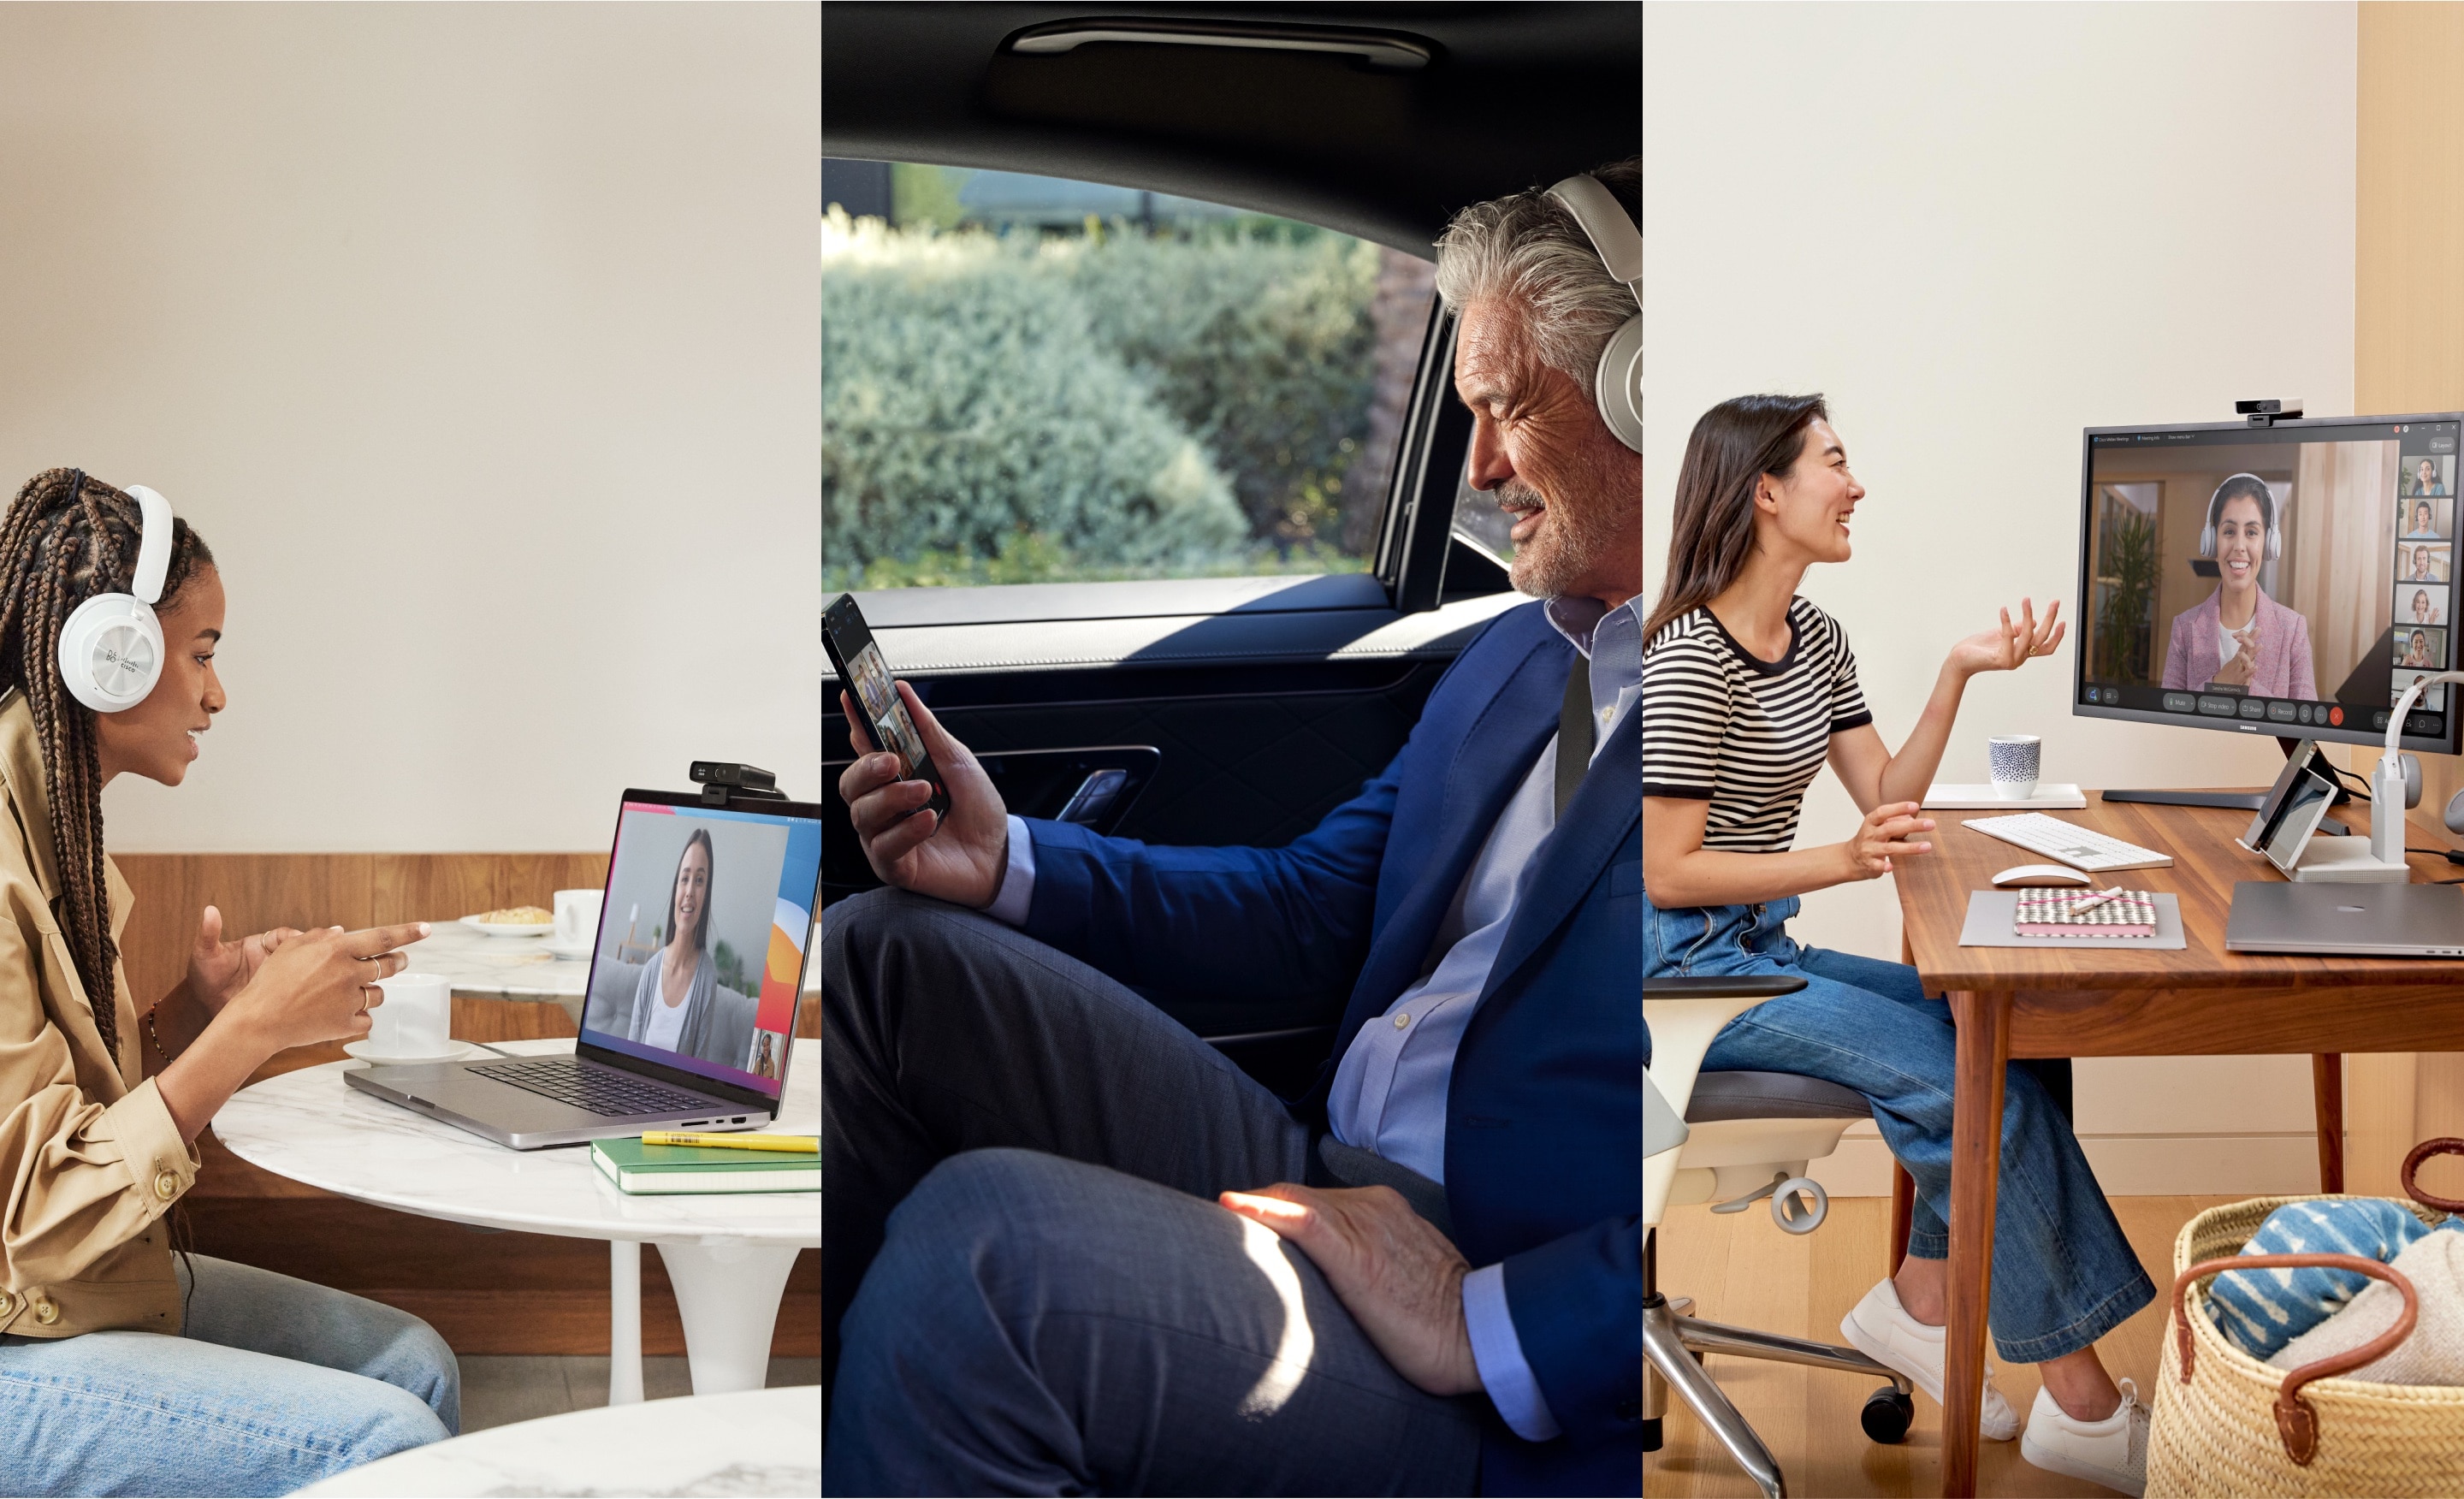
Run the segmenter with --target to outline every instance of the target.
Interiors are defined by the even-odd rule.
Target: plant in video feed
[[[2155,597],[2159,567],[2155,520],[2137,509],[2106,496],[2099,528],[2095,674],[2097,681],[2146,684],[2150,679]]]

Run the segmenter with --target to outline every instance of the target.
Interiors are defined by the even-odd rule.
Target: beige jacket
[[[11,690],[0,705],[0,1334],[58,1338],[109,1328],[178,1334],[183,1311],[163,1216],[193,1181],[200,1158],[183,1140],[151,1078],[140,1081],[141,1027],[123,971],[114,968],[120,1057],[108,1055],[54,911],[60,890],[38,738],[24,695]],[[127,920],[133,893],[116,867],[105,860],[114,938]]]

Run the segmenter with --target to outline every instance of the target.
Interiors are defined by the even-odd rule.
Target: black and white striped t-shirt
[[[1705,606],[1671,621],[1644,647],[1640,696],[1643,796],[1704,800],[1709,803],[1704,848],[1729,851],[1776,853],[1790,849],[1806,788],[1826,761],[1830,735],[1872,722],[1858,684],[1854,657],[1842,628],[1822,610],[1799,597],[1790,604],[1790,648],[1779,662],[1762,661],[1747,651]]]

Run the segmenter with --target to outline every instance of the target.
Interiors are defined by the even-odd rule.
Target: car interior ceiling
[[[911,5],[832,0],[823,13],[823,137],[825,155],[1012,170],[1170,192],[1310,222],[1422,255],[1455,209],[1637,153],[1640,144],[1640,4],[1535,3],[1436,5]],[[1066,20],[1127,18],[1236,27],[1384,33],[1426,50],[1425,67],[1396,69],[1323,53],[1098,40],[1049,55],[1011,51],[1017,33]]]

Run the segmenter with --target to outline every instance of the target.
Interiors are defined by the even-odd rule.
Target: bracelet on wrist
[[[150,1008],[143,1017],[143,1025],[148,1038],[162,1063],[166,1066],[172,1060],[161,1042],[156,1026],[156,1011]]]

